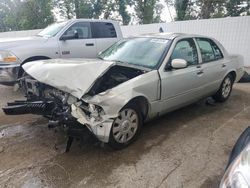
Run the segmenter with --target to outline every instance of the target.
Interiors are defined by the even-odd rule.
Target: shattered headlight
[[[104,111],[103,111],[102,107],[98,106],[99,105],[89,104],[89,111],[91,114],[91,116],[96,117],[100,117],[100,115],[104,115]]]
[[[250,188],[250,145],[248,145],[241,153],[232,163],[227,170],[221,182],[220,187],[221,188]]]
[[[0,51],[0,62],[7,63],[15,63],[19,62],[18,58],[12,53],[8,51]]]

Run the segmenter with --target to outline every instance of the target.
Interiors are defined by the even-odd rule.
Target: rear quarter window
[[[104,22],[93,22],[92,25],[92,30],[93,38],[116,38],[117,36],[115,28],[113,24],[112,23]]]

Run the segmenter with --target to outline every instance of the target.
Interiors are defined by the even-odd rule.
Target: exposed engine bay
[[[137,69],[117,65],[112,67],[103,75],[103,76],[97,79],[97,80],[91,89],[88,94],[92,96],[98,94],[114,87],[133,78],[138,76],[144,73],[144,71]]]
[[[39,82],[30,76],[28,75],[20,80],[21,87],[24,92],[27,99],[26,101],[17,101],[9,103],[3,108],[4,112],[8,115],[35,114],[44,116],[49,119],[48,127],[51,128],[61,127],[65,130],[69,137],[66,151],[69,151],[73,138],[79,136],[79,132],[83,131],[87,127],[100,141],[104,140],[99,135],[107,134],[107,130],[102,131],[103,127],[103,124],[94,130],[93,126],[97,126],[105,120],[102,116],[105,116],[105,113],[101,107],[97,105],[90,104],[81,99],[76,98],[70,94],[43,83]],[[113,88],[133,78],[145,73],[146,71],[134,68],[115,65],[108,70],[94,82],[92,86],[86,95],[90,97]],[[84,122],[78,120],[72,111],[72,108],[76,108],[76,106],[84,118]],[[109,123],[112,124],[113,120],[109,120]],[[90,124],[94,125],[91,127]],[[82,82],[84,85],[84,80]]]

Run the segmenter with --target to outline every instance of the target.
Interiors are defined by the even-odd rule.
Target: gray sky
[[[176,15],[174,7],[169,7],[170,12],[169,12],[166,4],[164,0],[160,0],[160,3],[164,5],[165,8],[163,9],[162,16],[161,16],[163,21],[169,22],[173,21],[171,19],[170,13],[171,13],[173,20]]]

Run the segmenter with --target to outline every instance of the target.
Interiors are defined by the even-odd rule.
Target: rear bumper
[[[244,67],[240,68],[239,68],[235,71],[237,72],[236,75],[235,82],[238,82],[243,76],[245,72],[245,71]]]
[[[0,84],[7,85],[13,85],[17,82],[19,69],[20,69],[20,64],[16,63],[9,64],[3,63],[0,62]]]

